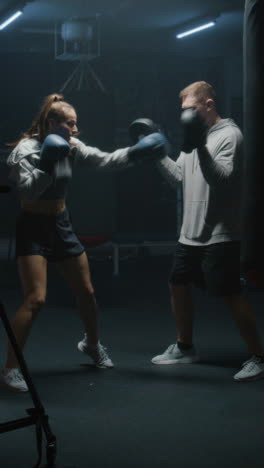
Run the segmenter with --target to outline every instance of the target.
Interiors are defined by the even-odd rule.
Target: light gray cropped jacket
[[[25,138],[20,141],[10,154],[7,160],[7,164],[11,169],[9,177],[16,187],[19,193],[20,198],[25,200],[48,199],[65,199],[69,184],[72,178],[72,173],[74,165],[79,162],[84,163],[86,167],[100,169],[119,169],[131,166],[128,156],[129,147],[117,150],[111,153],[104,152],[97,148],[88,146],[76,138],[71,138],[72,152],[65,158],[55,163],[53,176],[38,168],[40,157],[41,144],[37,138]]]

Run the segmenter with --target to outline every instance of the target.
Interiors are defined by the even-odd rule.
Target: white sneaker
[[[256,380],[262,378],[264,378],[264,363],[262,358],[254,355],[251,358],[242,364],[242,368],[239,372],[234,375],[234,379],[238,381],[245,381]]]
[[[78,350],[90,356],[94,362],[95,366],[101,368],[112,368],[115,366],[109,357],[106,352],[106,347],[102,346],[100,342],[98,342],[98,344],[93,346],[88,344],[87,337],[85,333],[84,339],[77,344],[77,346]]]
[[[185,364],[197,362],[199,359],[195,352],[195,351],[194,347],[188,350],[180,350],[176,342],[176,344],[171,345],[165,350],[163,354],[155,356],[151,361],[152,363],[157,364]]]
[[[4,386],[9,388],[11,390],[23,392],[27,392],[28,391],[28,387],[19,369],[17,368],[4,368],[1,373],[0,377],[0,381]]]

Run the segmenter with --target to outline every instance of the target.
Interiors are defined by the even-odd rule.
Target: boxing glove
[[[167,141],[165,137],[160,133],[156,132],[146,136],[141,139],[133,146],[129,149],[128,154],[129,158],[134,161],[139,160],[139,161],[147,158],[158,159],[162,158],[162,157],[166,156],[167,152]]]
[[[42,145],[40,153],[39,169],[52,175],[54,169],[54,165],[60,160],[64,159],[69,154],[70,150],[70,146],[66,140],[59,135],[55,134],[49,134],[45,139]]]
[[[193,151],[193,149],[203,147],[206,143],[207,136],[207,132],[208,128],[204,120],[200,114],[196,109],[192,108],[188,108],[182,112],[180,120],[182,125],[183,131],[183,138],[182,151],[189,153]]]

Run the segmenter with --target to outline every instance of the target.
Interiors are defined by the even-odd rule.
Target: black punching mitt
[[[180,120],[182,125],[183,131],[183,138],[182,151],[188,153],[192,152],[196,148],[202,147],[206,144],[207,134],[208,128],[204,120],[200,114],[196,109],[192,108],[187,109],[183,110]]]
[[[133,143],[136,144],[141,138],[146,136],[150,134],[159,132],[160,130],[157,124],[154,123],[151,119],[145,118],[141,118],[132,122],[129,127],[129,134]]]

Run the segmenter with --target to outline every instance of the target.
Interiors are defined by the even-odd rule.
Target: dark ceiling
[[[8,8],[24,3],[23,15],[14,23],[0,33],[0,53],[25,52],[54,53],[54,26],[56,22],[59,29],[62,23],[74,17],[82,18],[99,15],[101,31],[101,53],[106,55],[110,53],[150,51],[154,52],[171,50],[180,55],[200,55],[204,57],[235,54],[241,49],[242,41],[244,0],[95,0],[38,0],[26,2],[22,2],[11,0],[1,0],[0,12],[2,16]],[[180,41],[175,39],[175,32],[188,22],[192,22],[200,17],[219,14],[215,28]]]

